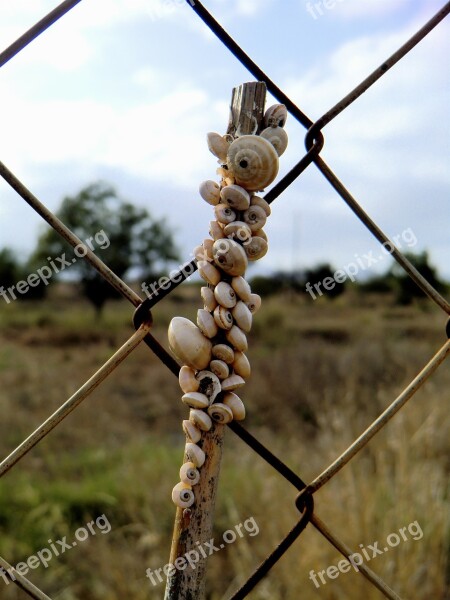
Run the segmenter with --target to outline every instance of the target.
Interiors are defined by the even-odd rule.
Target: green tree
[[[396,301],[401,304],[407,305],[412,303],[415,298],[422,298],[426,296],[422,290],[403,269],[397,262],[394,262],[388,274],[395,278]],[[405,253],[405,256],[412,264],[427,280],[438,292],[445,292],[447,286],[439,279],[436,268],[429,263],[429,256],[427,250],[418,254],[410,253]]]
[[[0,285],[6,288],[11,286],[15,284],[19,278],[20,272],[20,266],[18,261],[12,250],[9,248],[5,247],[0,250]]]
[[[114,187],[100,181],[87,186],[74,196],[65,197],[59,210],[57,216],[121,278],[129,277],[145,279],[154,277],[164,269],[170,261],[178,261],[179,257],[171,232],[164,219],[154,220],[147,211],[119,198]],[[59,267],[64,266],[63,270],[72,275],[76,273],[82,284],[82,291],[100,314],[106,299],[117,297],[117,293],[88,262],[77,256],[75,250],[52,229],[47,231],[39,238],[36,250],[31,258],[32,263],[51,264],[50,259]],[[66,263],[59,264],[55,259],[64,255]]]

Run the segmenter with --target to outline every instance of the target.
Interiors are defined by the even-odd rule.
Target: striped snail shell
[[[172,494],[172,499],[175,505],[181,508],[188,508],[194,504],[195,498],[194,494],[192,490],[191,485],[183,482],[179,482],[173,489]]]
[[[278,156],[272,144],[265,139],[255,135],[245,135],[235,140],[230,146],[227,155],[227,162],[229,170],[233,173],[236,183],[244,188],[248,191],[258,191],[262,190],[274,180],[278,172],[279,166]]]

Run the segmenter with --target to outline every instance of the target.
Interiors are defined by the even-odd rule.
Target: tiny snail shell
[[[212,247],[214,242],[215,241],[209,238],[207,238],[203,240],[202,245],[205,251],[207,257],[212,261],[213,260]]]
[[[229,368],[227,364],[227,363],[222,360],[216,359],[215,359],[211,361],[209,366],[212,372],[220,379],[226,379],[229,375]]]
[[[215,215],[216,218],[219,223],[227,224],[236,220],[236,212],[228,206],[224,204],[220,203],[214,207]]]
[[[206,432],[210,430],[212,426],[212,422],[210,417],[204,410],[194,409],[190,410],[189,420],[199,429]]]
[[[222,239],[226,237],[224,233],[222,228],[217,221],[211,221],[210,224],[209,232],[214,241],[215,240]]]
[[[228,364],[232,364],[235,358],[235,353],[233,349],[229,346],[225,344],[215,344],[212,349],[212,356],[218,359],[223,361]]]
[[[209,404],[213,403],[217,396],[221,391],[221,385],[219,380],[216,374],[209,370],[203,370],[196,374],[197,381],[198,380],[200,385],[199,389],[209,400]]]
[[[203,334],[208,338],[212,338],[216,336],[218,332],[217,325],[212,315],[207,310],[203,309],[199,309],[197,312],[197,325]]]
[[[235,321],[237,326],[241,328],[243,331],[248,333],[251,329],[252,323],[252,314],[247,306],[243,301],[239,301],[236,305],[232,310],[232,315]]]
[[[236,294],[234,290],[231,285],[223,281],[220,281],[215,288],[213,294],[217,303],[226,308],[232,308],[236,305],[237,301]]]
[[[227,153],[230,143],[225,137],[217,133],[213,132],[209,132],[207,135],[207,141],[208,147],[211,153],[217,157],[222,163],[226,162]]]
[[[245,210],[250,206],[250,196],[248,192],[242,187],[235,184],[233,185],[229,185],[223,188],[220,192],[220,197],[222,202],[227,205],[231,208],[238,211]]]
[[[202,182],[199,187],[199,192],[202,198],[208,203],[214,206],[220,202],[220,187],[218,183],[212,180],[208,180]]]
[[[221,279],[221,274],[219,270],[212,264],[206,261],[198,261],[197,266],[198,264],[198,270],[201,277],[209,284],[214,286],[218,284]]]
[[[253,231],[253,236],[256,237],[260,237],[266,241],[267,242],[268,242],[268,238],[266,234],[263,229],[261,229],[254,232]]]
[[[288,143],[288,137],[286,132],[283,128],[279,127],[269,127],[263,130],[260,135],[271,143],[277,152],[278,156],[281,156],[285,151],[287,147]]]
[[[182,397],[182,402],[191,408],[197,409],[201,409],[209,407],[210,402],[208,398],[205,394],[198,392],[187,392]]]
[[[192,486],[196,485],[200,479],[200,472],[192,462],[185,462],[180,469],[180,479],[182,483],[188,484]]]
[[[243,221],[235,221],[224,226],[223,232],[227,238],[233,239],[239,242],[244,243],[252,237],[252,232],[248,224]]]
[[[252,135],[244,135],[233,142],[230,146],[227,157],[227,163],[230,170],[233,174],[237,184],[242,186],[248,191],[257,191],[262,190],[274,180],[278,172],[279,166],[278,156],[272,144],[260,136]]]
[[[187,437],[192,443],[196,444],[201,438],[201,432],[191,421],[187,420],[183,420],[182,424],[183,430]]]
[[[235,389],[237,389],[245,385],[245,381],[241,376],[234,374],[233,374],[229,376],[229,377],[222,381],[222,390],[225,391],[231,391]]]
[[[222,402],[231,409],[234,419],[238,421],[243,420],[245,417],[246,413],[244,404],[240,398],[235,393],[231,392],[227,392],[224,396]]]
[[[250,363],[246,355],[242,352],[237,351],[235,354],[235,358],[232,364],[232,367],[235,374],[239,375],[245,379],[251,376],[251,368]]]
[[[168,338],[170,347],[172,351],[178,358],[182,362],[193,369],[203,369],[207,367],[211,359],[211,351],[212,345],[209,339],[205,337],[196,325],[186,318],[180,317],[174,317],[170,323],[168,331]]]
[[[271,209],[269,203],[264,199],[258,196],[254,195],[251,198],[250,205],[253,206],[260,206],[265,212],[267,217],[271,215]]]
[[[192,253],[194,257],[197,261],[203,261],[207,260],[207,258],[204,247],[201,245],[199,245],[194,248]]]
[[[200,291],[204,304],[205,309],[211,312],[215,309],[218,303],[216,299],[214,291],[210,287],[203,286]],[[219,285],[223,282],[221,282],[217,285]]]
[[[260,309],[262,301],[260,296],[258,294],[252,293],[250,297],[249,301],[246,302],[247,306],[252,314],[255,314]]]
[[[255,261],[263,257],[267,253],[268,249],[268,245],[265,239],[257,236],[253,236],[249,242],[245,246],[245,250],[247,257],[249,261]]]
[[[228,341],[236,350],[244,352],[247,351],[248,347],[247,339],[245,334],[237,325],[233,325],[231,329],[225,332],[225,336]]]
[[[231,408],[226,405],[222,403],[215,403],[208,408],[208,413],[212,419],[216,421],[221,424],[227,424],[233,420],[233,414]]]
[[[251,293],[251,289],[249,283],[242,277],[233,277],[231,284],[233,288],[241,300],[248,302],[250,299]]]
[[[287,119],[287,110],[285,105],[281,104],[274,104],[267,109],[264,116],[264,121],[265,127],[284,127]]]
[[[257,206],[252,206],[244,212],[242,216],[244,221],[250,228],[252,232],[256,231],[260,229],[266,224],[267,218],[265,211],[261,207]]]
[[[172,500],[174,504],[181,508],[188,508],[194,504],[195,497],[190,484],[187,484],[183,482],[179,482],[173,489],[172,494]]]
[[[196,392],[199,387],[199,383],[195,376],[194,370],[188,366],[185,365],[181,367],[179,374],[179,382],[181,390],[185,393],[192,392]]]
[[[218,240],[214,242],[213,249],[214,262],[226,273],[231,276],[239,276],[244,274],[248,264],[248,261],[245,250],[238,243],[233,240],[225,239],[227,240]]]
[[[232,313],[226,308],[222,306],[218,305],[214,311],[213,316],[214,320],[216,324],[220,329],[229,330],[233,325],[233,320]]]
[[[193,462],[196,467],[200,467],[205,463],[206,456],[202,449],[197,445],[193,443],[188,442],[185,446],[185,455],[188,462]]]

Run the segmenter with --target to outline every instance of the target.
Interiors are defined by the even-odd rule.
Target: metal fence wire
[[[348,107],[433,30],[450,13],[450,2],[446,3],[433,17],[390,57],[354,89],[313,123],[258,66],[228,34],[199,1],[186,0],[188,5],[215,35],[258,81],[265,81],[268,91],[281,103],[285,104],[290,114],[308,130],[305,137],[306,152],[292,170],[265,195],[266,202],[272,202],[313,163],[342,199],[379,242],[389,244],[394,258],[433,302],[439,306],[445,316],[450,315],[450,304],[415,268],[370,217],[320,156],[324,144],[323,129],[337,116]],[[334,477],[407,402],[447,357],[450,352],[450,340],[447,340],[413,380],[388,407],[353,443],[312,481],[307,484],[281,460],[239,423],[233,421],[227,426],[248,446],[287,480],[296,490],[295,504],[300,514],[299,520],[238,591],[231,598],[235,600],[244,598],[271,569],[310,523],[347,559],[353,554],[352,549],[335,536],[314,510],[314,493]],[[178,376],[180,366],[151,333],[152,323],[151,309],[186,279],[186,274],[197,268],[195,259],[189,263],[192,269],[183,268],[165,289],[157,289],[153,295],[143,300],[90,250],[85,248],[87,261],[118,291],[136,307],[133,318],[136,331],[94,375],[0,463],[0,477],[7,472],[66,417],[143,341],[174,375]],[[40,216],[74,247],[82,242],[0,161],[0,175]],[[27,45],[80,2],[82,0],[65,0],[0,54],[0,68]],[[17,571],[4,559],[0,557],[0,566],[4,568],[11,580],[33,598],[50,600],[48,596]],[[398,600],[399,596],[383,580],[364,564],[359,564],[359,572],[388,598]],[[450,339],[450,319],[446,328],[446,334]]]

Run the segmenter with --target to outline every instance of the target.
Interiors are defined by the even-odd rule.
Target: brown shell
[[[213,247],[213,254],[215,264],[226,273],[231,276],[237,276],[244,275],[248,262],[246,253],[242,246],[233,240],[227,239],[215,241]]]
[[[233,173],[236,183],[244,188],[248,191],[260,191],[273,182],[278,173],[279,165],[278,156],[272,144],[265,139],[255,135],[245,135],[235,140],[230,146],[227,155],[227,162],[229,170]]]

